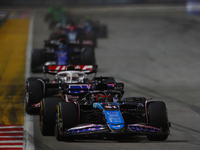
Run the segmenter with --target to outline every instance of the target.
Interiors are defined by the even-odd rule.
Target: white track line
[[[23,141],[17,140],[14,140],[10,141],[0,141],[0,143],[23,143]]]
[[[23,131],[0,131],[0,133],[23,133]]]
[[[23,138],[23,136],[0,136],[0,138]]]
[[[0,126],[0,129],[7,129],[11,128],[12,129],[19,128],[23,128],[23,126]]]
[[[32,115],[28,115],[25,111],[24,116],[24,150],[35,150],[34,141],[34,127],[33,125],[34,119]],[[30,64],[31,56],[33,36],[33,28],[34,14],[33,14],[30,19],[29,32],[27,48],[26,55],[26,70],[25,79],[29,77],[30,77]]]
[[[23,148],[23,146],[0,146],[0,148]]]

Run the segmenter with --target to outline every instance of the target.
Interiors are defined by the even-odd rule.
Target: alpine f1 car
[[[93,42],[90,40],[83,40],[79,41],[79,40],[68,41],[64,41],[62,39],[58,40],[49,40],[44,42],[45,44],[44,43],[45,48],[43,49],[35,49],[32,51],[31,62],[31,72],[33,73],[42,72],[44,66],[53,65],[67,65],[71,64],[76,65],[95,65],[96,61],[95,56],[95,50],[93,46]]]
[[[38,77],[31,77],[27,78],[26,83],[26,93],[25,97],[26,107],[26,113],[31,114],[35,109],[40,108],[40,101],[44,98],[59,95],[59,91],[60,87],[64,86],[65,87],[73,93],[81,93],[87,92],[91,90],[96,89],[97,84],[103,83],[107,83],[110,90],[116,88],[124,86],[119,83],[116,83],[116,82],[113,77],[94,77],[93,79],[89,79],[87,75],[92,73],[96,73],[97,66],[87,65],[56,65],[52,65],[50,66],[46,66],[44,69],[44,73],[55,75],[54,79]]]
[[[45,136],[50,135],[54,135],[58,141],[66,140],[67,141],[74,141],[77,137],[87,135],[92,135],[113,136],[117,136],[137,134],[145,134],[150,141],[162,141],[167,139],[170,132],[170,124],[168,120],[167,109],[166,104],[162,101],[152,101],[152,99],[147,99],[144,97],[128,97],[122,99],[123,91],[119,89],[123,86],[119,86],[113,89],[109,89],[109,85],[105,82],[97,85],[93,90],[80,90],[79,85],[75,87],[71,88],[63,86],[59,88],[60,97],[49,97],[42,99],[41,103],[40,112],[40,126],[41,134]]]

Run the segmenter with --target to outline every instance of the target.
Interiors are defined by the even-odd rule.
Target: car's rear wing
[[[68,70],[68,66],[70,65],[47,65],[49,66],[45,66],[43,67],[43,71],[44,73],[53,74],[57,74],[59,72]],[[71,65],[69,66],[73,66],[75,70],[77,70],[87,73],[85,74],[96,73],[97,71],[98,65]]]
[[[86,39],[82,39],[84,40],[70,40],[66,41],[50,40],[45,40],[44,42],[44,46],[47,47],[52,48],[56,48],[60,46],[61,45],[76,46],[94,46],[94,41],[92,40]]]
[[[59,84],[59,90],[60,88],[63,92],[64,93],[74,95],[78,95],[86,93],[90,91],[98,90],[105,91],[116,91],[115,86],[116,88],[116,84],[115,83],[111,84],[103,84],[99,83],[101,84],[85,83],[72,83],[68,84]]]

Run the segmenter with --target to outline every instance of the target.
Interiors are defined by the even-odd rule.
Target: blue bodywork
[[[93,108],[102,110],[102,112],[105,117],[105,124],[98,124],[80,125],[81,126],[71,128],[67,130],[67,134],[84,134],[103,133],[112,133],[116,134],[127,133],[159,133],[162,131],[158,128],[145,125],[137,124],[125,124],[125,122],[121,113],[119,104],[114,102],[110,103],[100,102],[96,102],[94,103],[93,104]]]
[[[110,128],[115,130],[122,129],[124,127],[124,123],[125,124],[122,116],[120,110],[111,111],[107,110],[104,110],[104,113],[107,120],[107,124],[109,127]]]
[[[74,51],[75,50],[71,47],[63,46],[65,47],[61,47],[54,49],[54,51],[57,55],[57,65],[68,65],[68,62],[69,58],[68,58],[70,53],[73,53]]]

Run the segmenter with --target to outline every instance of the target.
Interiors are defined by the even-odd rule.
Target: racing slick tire
[[[153,101],[148,103],[148,121],[149,121],[148,125],[151,126],[156,127],[161,129],[163,133],[161,134],[151,134],[147,135],[148,140],[151,141],[163,141],[167,139],[170,131],[169,129],[169,125],[168,118],[167,109],[165,103],[161,101]]]
[[[71,127],[75,127],[78,123],[78,113],[77,106],[72,102],[59,102],[56,107],[56,112],[55,129],[55,136],[58,141],[64,141],[62,140],[69,141],[73,141],[75,140],[74,137],[70,136],[62,136],[62,132],[63,134],[65,130],[71,128]]]
[[[45,98],[41,100],[40,113],[40,131],[43,136],[52,136],[54,135],[54,131],[55,117],[56,104],[63,101],[63,99],[59,97],[52,97],[48,98]]]
[[[86,47],[82,54],[82,63],[86,65],[95,65],[95,51],[93,47]]]
[[[32,107],[31,109],[32,104],[36,104],[40,102],[43,97],[43,86],[42,82],[39,81],[38,78],[33,78],[33,77],[31,78],[27,78],[26,83],[26,112],[29,114],[31,114],[33,111]]]
[[[42,66],[40,69],[40,67],[44,62],[44,54],[42,50],[38,49],[34,49],[31,56],[31,72],[34,73],[41,72],[42,70]]]

